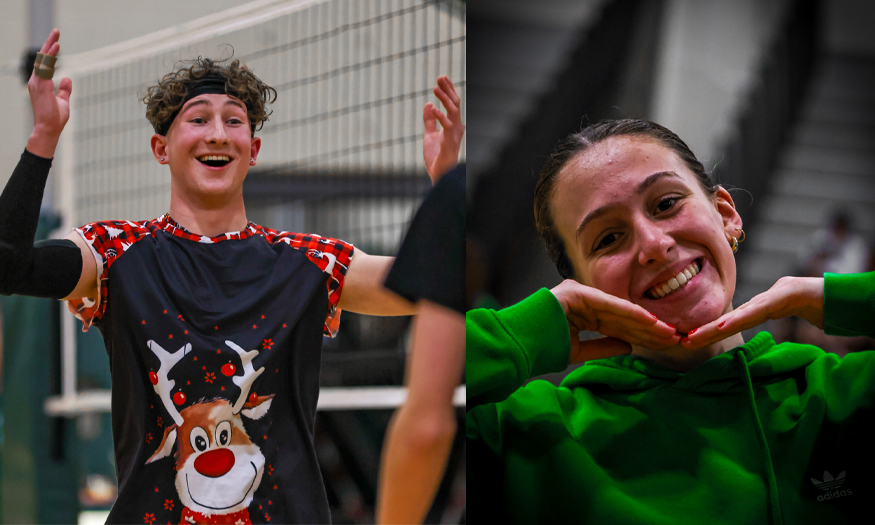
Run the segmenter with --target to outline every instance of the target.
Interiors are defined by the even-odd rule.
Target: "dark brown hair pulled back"
[[[536,225],[540,234],[545,242],[548,253],[562,277],[568,279],[574,277],[574,269],[561,238],[556,230],[550,207],[550,202],[559,173],[569,160],[584,152],[592,146],[610,137],[626,136],[652,140],[676,153],[697,178],[701,187],[709,195],[714,195],[718,189],[688,146],[673,132],[658,124],[640,119],[624,119],[622,120],[606,120],[590,126],[565,138],[551,154],[541,171],[535,190],[534,209]]]

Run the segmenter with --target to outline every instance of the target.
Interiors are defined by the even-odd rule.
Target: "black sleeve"
[[[25,150],[0,197],[0,294],[7,295],[15,294],[54,298],[63,298],[74,289],[80,277],[82,268],[82,255],[77,245],[70,240],[51,240],[34,243],[44,189],[52,161],[35,155]]]
[[[465,310],[464,242],[465,230],[465,166],[461,165],[443,176],[427,196],[414,218],[397,255],[395,263],[386,280],[387,288],[413,302],[424,299],[434,302],[463,314]]]

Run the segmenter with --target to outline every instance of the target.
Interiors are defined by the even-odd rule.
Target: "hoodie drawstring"
[[[777,525],[782,525],[782,520],[777,483],[771,456],[762,425],[757,411],[754,393],[745,353],[742,348],[735,355],[744,380],[747,386],[751,409],[756,426],[757,435],[766,469],[767,476],[771,517],[770,523]]]

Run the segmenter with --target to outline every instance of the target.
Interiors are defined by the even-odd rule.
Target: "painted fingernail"
[[[726,321],[723,322],[719,324],[718,325],[718,329],[724,328],[723,327],[726,323]]]
[[[695,328],[691,330],[688,333],[689,336],[692,336],[694,332],[696,332],[698,329],[699,328]]]
[[[689,342],[689,338],[688,336],[685,336],[681,339],[681,343],[684,343]]]
[[[654,314],[650,313],[650,314],[653,318],[654,320],[658,320],[658,317]]]
[[[668,323],[664,323],[671,328],[676,330],[676,327]]]

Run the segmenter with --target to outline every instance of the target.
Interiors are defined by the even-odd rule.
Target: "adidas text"
[[[852,495],[852,491],[849,489],[845,489],[843,490],[837,490],[820,495],[818,495],[817,500],[820,501],[825,501],[839,498],[844,496],[848,496]]]

